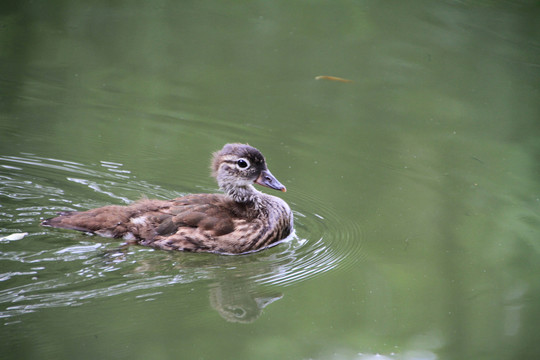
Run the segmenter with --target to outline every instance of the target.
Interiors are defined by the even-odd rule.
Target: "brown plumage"
[[[252,184],[256,183],[277,190],[286,191],[284,187],[268,170],[264,157],[258,150],[248,145],[240,144],[227,144],[219,151],[213,154],[212,172],[224,194],[193,194],[170,200],[141,200],[127,206],[112,205],[81,212],[65,212],[56,217],[42,221],[41,225],[88,232],[107,237],[120,238],[143,245],[161,249],[238,254],[261,249],[287,237],[293,230],[293,217],[289,206],[280,198],[262,193],[255,189]]]

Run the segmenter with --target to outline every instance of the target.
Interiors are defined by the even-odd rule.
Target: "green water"
[[[20,240],[0,239],[0,352],[5,359],[534,359],[540,356],[540,5],[535,1],[296,1],[222,2],[34,1],[21,0],[0,3],[0,238],[15,233],[29,233]],[[120,248],[120,241],[38,226],[40,220],[62,210],[81,210],[109,204],[125,204],[145,196],[166,199],[190,193],[218,191],[209,171],[210,153],[233,141],[250,143],[265,154],[271,171],[289,190],[281,196],[295,212],[296,235],[290,240],[266,251],[245,256],[172,253],[140,247]],[[314,79],[321,75],[339,76],[353,83]]]

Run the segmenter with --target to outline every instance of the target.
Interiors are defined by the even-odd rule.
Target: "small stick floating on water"
[[[315,80],[326,80],[342,82],[347,83],[353,82],[353,81],[348,79],[332,76],[317,76],[316,75]]]

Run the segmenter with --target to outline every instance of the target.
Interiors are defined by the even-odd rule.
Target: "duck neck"
[[[257,209],[261,206],[261,192],[255,189],[253,185],[235,186],[225,184],[220,187],[224,192],[236,202],[241,203],[252,204]]]

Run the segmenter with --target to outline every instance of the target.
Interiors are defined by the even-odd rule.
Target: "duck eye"
[[[241,158],[242,159],[237,160],[237,164],[238,168],[243,169],[247,169],[249,166],[249,161],[245,159]]]

